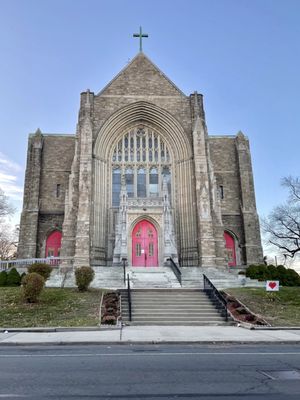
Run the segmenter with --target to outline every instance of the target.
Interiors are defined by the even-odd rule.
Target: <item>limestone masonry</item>
[[[75,135],[46,134],[39,131],[29,136],[23,210],[21,220],[18,258],[29,258],[58,256],[73,258],[75,266],[87,265],[102,266],[120,265],[124,257],[131,266],[163,266],[170,256],[183,267],[194,266],[231,266],[262,262],[262,251],[258,218],[256,208],[251,158],[248,139],[240,132],[235,136],[208,136],[205,119],[202,95],[196,93],[186,96],[141,52],[98,94],[88,91],[81,93],[79,116]]]

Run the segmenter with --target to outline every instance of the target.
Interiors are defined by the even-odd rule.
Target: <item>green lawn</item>
[[[34,304],[28,304],[23,301],[20,287],[0,287],[0,327],[58,327],[97,326],[99,323],[99,310],[101,295],[101,290],[91,289],[86,292],[79,292],[77,289],[45,288],[41,295],[38,303]]]
[[[268,292],[263,288],[242,288],[226,289],[225,292],[234,296],[247,306],[252,311],[263,318],[273,326],[300,326],[300,287],[283,287],[277,292]]]

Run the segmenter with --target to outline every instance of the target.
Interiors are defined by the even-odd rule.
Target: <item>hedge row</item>
[[[281,286],[300,286],[300,276],[296,271],[292,269],[286,268],[282,265],[277,266],[271,265],[266,265],[250,265],[246,270],[246,276],[252,279],[256,279],[260,281],[271,280],[278,280]]]
[[[20,286],[21,284],[22,277],[26,275],[25,273],[24,273],[20,275],[18,271],[14,268],[8,271],[10,272],[2,271],[0,273],[0,287],[7,286],[11,287]]]

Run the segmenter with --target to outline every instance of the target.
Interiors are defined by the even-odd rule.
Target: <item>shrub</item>
[[[282,265],[277,266],[271,265],[266,266],[264,265],[250,265],[246,271],[246,276],[247,276],[253,279],[264,280],[278,280],[281,286],[300,286],[300,277],[296,271],[292,269],[287,269]]]
[[[36,263],[34,264],[33,264],[28,267],[28,271],[29,273],[33,273],[33,272],[37,273],[43,277],[45,281],[49,278],[52,271],[52,270],[51,266],[45,263]]]
[[[279,272],[277,267],[273,265],[268,265],[267,268],[267,275],[269,280],[277,280],[278,278]]]
[[[21,277],[19,273],[16,269],[17,268],[12,268],[7,274],[7,279],[6,286],[20,286],[21,282]]]
[[[23,278],[27,275],[27,274],[24,272],[22,273],[20,279],[21,277],[21,285],[22,283]]]
[[[267,267],[263,264],[261,265],[250,265],[246,270],[246,276],[252,279],[257,279],[261,281],[266,280],[267,274]]]
[[[0,287],[5,286],[6,286],[7,278],[7,272],[5,271],[1,271],[0,274]]]
[[[300,277],[298,273],[295,270],[291,269],[286,269],[284,280],[284,284],[283,282],[282,285],[287,286],[300,286]]]
[[[39,274],[34,272],[28,274],[23,278],[22,283],[23,291],[23,295],[26,301],[30,303],[34,303],[38,301],[37,300],[43,289],[45,281],[43,277]]]
[[[83,266],[78,268],[75,271],[76,284],[78,288],[80,291],[84,291],[87,290],[94,277],[94,270],[90,267]]]

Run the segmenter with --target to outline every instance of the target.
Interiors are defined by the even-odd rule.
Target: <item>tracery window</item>
[[[168,184],[169,194],[171,194],[171,165],[170,154],[167,145],[157,133],[147,127],[140,126],[133,129],[123,135],[114,148],[112,159],[112,206],[119,206],[119,195],[121,187],[122,174],[125,178],[127,193],[129,198],[137,197],[141,198],[161,196],[162,184],[162,177],[165,176]]]

